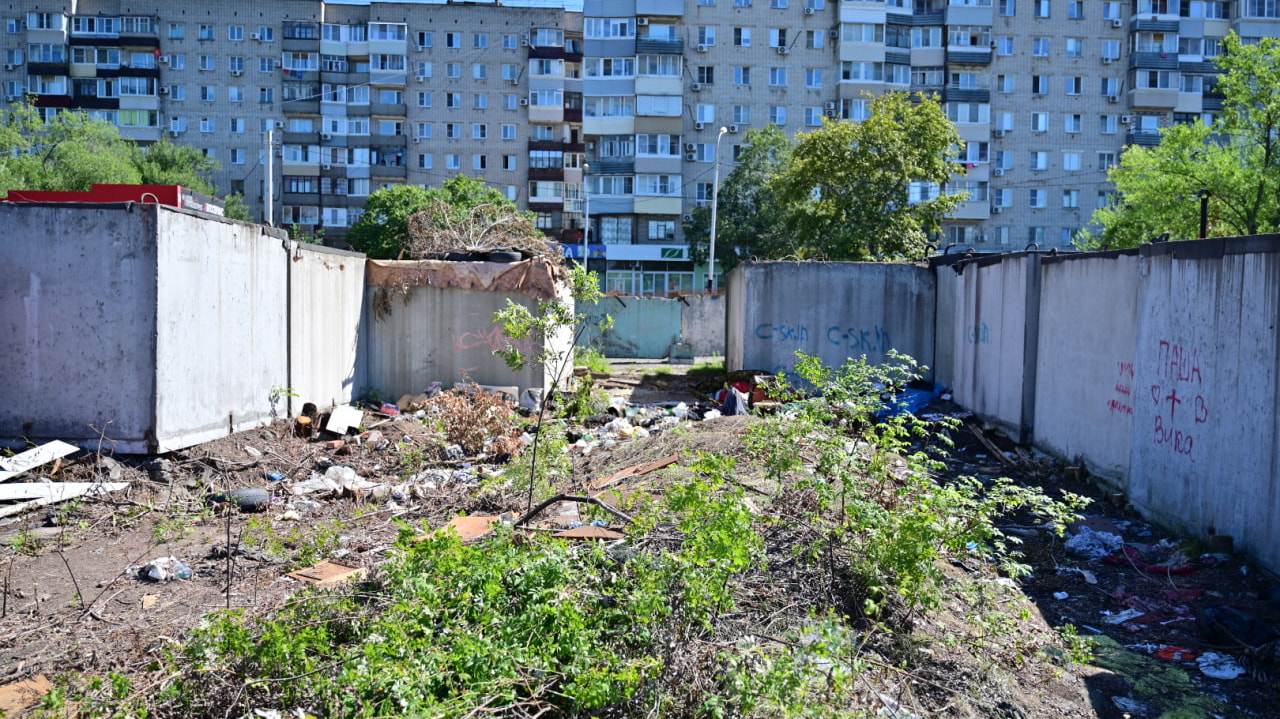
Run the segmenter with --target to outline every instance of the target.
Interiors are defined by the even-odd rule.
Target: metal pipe
[[[728,127],[722,126],[719,131],[715,146],[715,166],[713,188],[713,200],[711,218],[709,260],[709,273],[712,294],[716,293],[718,285],[715,273],[715,251],[717,227],[717,216],[719,185],[720,163],[719,150],[721,139],[728,131]]]

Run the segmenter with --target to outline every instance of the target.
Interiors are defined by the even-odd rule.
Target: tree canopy
[[[824,121],[822,128],[799,134],[793,144],[778,127],[749,132],[737,166],[727,179],[720,197],[716,258],[728,268],[744,257],[855,260],[923,256],[930,232],[936,231],[942,218],[964,200],[964,195],[940,195],[936,187],[964,169],[955,162],[962,143],[954,124],[947,118],[937,99],[892,93],[870,99],[869,116],[863,121]],[[686,228],[694,258],[705,258],[710,212],[699,208]]]
[[[1208,236],[1248,235],[1280,231],[1280,39],[1266,38],[1247,46],[1233,32],[1224,40],[1224,53],[1216,60],[1223,73],[1216,88],[1224,95],[1222,112],[1213,127],[1198,121],[1192,125],[1176,125],[1161,130],[1161,144],[1155,147],[1130,146],[1109,173],[1109,180],[1115,184],[1117,196],[1113,203],[1096,211],[1091,221],[1098,228],[1085,233],[1076,243],[1085,249],[1134,247],[1167,232],[1175,239],[1198,237],[1201,191],[1208,191],[1210,207]]]
[[[468,230],[460,229],[479,220],[492,223],[498,215],[514,220],[524,220],[532,232],[532,216],[522,212],[498,190],[487,185],[482,180],[459,174],[446,181],[442,187],[428,189],[413,185],[394,185],[376,191],[369,196],[363,214],[348,232],[348,241],[358,250],[375,259],[394,259],[403,253],[415,255],[413,235],[410,231],[410,217],[429,209],[428,217],[418,219],[419,234],[437,225],[441,232],[455,233],[460,237],[467,235]],[[488,211],[477,213],[475,209],[482,206],[490,207]]]

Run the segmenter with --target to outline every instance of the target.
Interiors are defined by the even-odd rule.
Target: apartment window
[[[1012,56],[1014,53],[1014,37],[1002,36],[997,39],[997,54],[1001,56]]]
[[[769,47],[787,47],[787,32],[786,28],[772,28],[769,30],[770,36]]]
[[[1016,0],[999,0],[998,13],[1002,16],[1011,17],[1016,16]]]
[[[479,155],[473,155],[473,170],[487,170],[487,155],[477,154]]]
[[[432,169],[433,165],[433,155],[429,154],[418,154],[417,158],[418,162],[418,169],[424,169],[422,170]]]
[[[1047,57],[1050,53],[1050,38],[1046,37],[1037,37],[1032,39],[1033,45],[1033,56],[1040,57]]]
[[[228,70],[232,73],[236,74],[243,73],[244,69],[244,57],[228,57]]]
[[[1175,80],[1177,73],[1171,71],[1153,70],[1138,70],[1135,75],[1136,80],[1135,87],[1146,89],[1176,89]]]
[[[418,122],[415,127],[415,137],[426,139],[431,139],[434,135],[434,123]]]
[[[230,148],[230,164],[244,164],[245,160],[245,150],[242,148]]]
[[[1084,57],[1084,43],[1083,39],[1077,38],[1066,38],[1066,53],[1068,57]]]
[[[715,79],[714,66],[698,66],[695,73],[697,82],[707,85],[714,84]]]
[[[864,99],[857,100],[843,100],[841,109],[842,117],[857,121],[864,121],[870,118],[870,100]],[[986,143],[981,143],[985,146]]]
[[[992,202],[993,206],[1000,207],[1011,207],[1013,204],[1013,190],[1009,188],[1003,188],[999,189],[995,189],[991,191]]]
[[[1051,9],[1050,0],[1033,0],[1034,14],[1035,18],[1051,18]]]
[[[1047,231],[1045,227],[1037,227],[1028,227],[1028,242],[1039,245],[1045,242],[1047,237]]]
[[[1113,115],[1100,115],[1100,125],[1099,130],[1100,134],[1116,134],[1118,126],[1117,120],[1117,116]]]
[[[1034,208],[1043,208],[1047,207],[1047,191],[1043,189],[1032,189],[1028,191],[1029,193],[1029,207]]]
[[[715,106],[708,104],[701,104],[696,106],[696,121],[703,123],[715,123]]]
[[[487,65],[481,64],[473,64],[473,79],[482,80],[487,78]]]
[[[1102,78],[1100,84],[1101,94],[1104,96],[1115,96],[1119,94],[1119,83],[1118,78]]]
[[[199,69],[202,71],[213,71],[215,68],[216,57],[212,55],[199,55]]]
[[[780,126],[785,126],[787,118],[787,108],[784,106],[772,106],[770,109],[770,122]]]
[[[1078,133],[1082,131],[1082,115],[1078,114],[1068,114],[1064,116],[1064,131],[1068,133]]]
[[[1063,152],[1063,171],[1079,171],[1081,168],[1081,155],[1077,152]]]
[[[201,24],[199,28],[199,40],[215,40],[215,28],[213,25],[205,24]]]
[[[518,106],[518,96],[514,94],[503,94],[503,105],[505,110],[516,110]]]
[[[453,79],[458,79],[461,75],[461,63],[446,63],[446,77]]]
[[[785,87],[787,84],[787,67],[769,67],[769,85],[774,86]]]
[[[1101,171],[1106,171],[1113,167],[1117,164],[1115,152],[1100,152],[1098,155],[1098,169]]]
[[[489,35],[484,33],[478,33],[473,35],[473,49],[486,49],[489,45]]]
[[[697,30],[697,44],[710,47],[716,45],[716,28],[712,26],[700,26]]]
[[[274,28],[266,26],[260,26],[257,32],[259,40],[263,42],[274,42]]]
[[[461,48],[462,44],[462,34],[457,32],[446,32],[446,48],[455,49]]]
[[[1103,2],[1103,19],[1116,20],[1121,19],[1121,3],[1116,1]]]
[[[883,82],[883,63],[875,62],[862,62],[844,61],[841,66],[841,79],[847,81],[854,80]]]
[[[170,88],[170,92],[169,96],[171,101],[185,101],[185,85],[172,85]],[[12,93],[16,95],[21,93]]]
[[[1045,151],[1031,151],[1029,154],[1029,167],[1031,170],[1040,171],[1048,169],[1048,163],[1047,158],[1049,154]]]
[[[433,104],[433,92],[417,92],[417,104],[419,107],[430,108]]]
[[[461,124],[457,123],[446,123],[446,138],[451,139],[461,139]]]
[[[733,122],[737,124],[749,124],[751,121],[751,110],[750,106],[744,105],[735,105],[733,109]]]
[[[168,37],[171,39],[180,40],[185,38],[185,23],[169,23],[168,28]]]
[[[1068,19],[1084,19],[1085,15],[1084,10],[1084,5],[1083,0],[1071,0],[1068,3]]]
[[[501,128],[501,139],[506,140],[515,140],[516,138],[517,126],[513,124],[503,124]]]
[[[1105,59],[1117,60],[1120,56],[1120,40],[1104,40],[1101,45],[1101,57]]]
[[[750,28],[735,27],[733,31],[733,42],[734,46],[747,47],[751,46],[752,41],[751,39],[752,29]]]
[[[1009,151],[996,151],[994,166],[999,169],[1007,170],[1012,168],[1014,164],[1014,153]]]
[[[737,85],[745,86],[750,84],[750,72],[751,68],[747,67],[734,67],[734,84]]]
[[[997,92],[1002,93],[1012,93],[1016,91],[1016,77],[1012,75],[997,75]]]
[[[502,169],[505,171],[516,171],[518,164],[517,155],[502,155]]]
[[[1184,93],[1201,94],[1204,87],[1204,77],[1196,75],[1182,75],[1180,91]]]
[[[947,113],[950,120],[959,124],[988,124],[990,117],[990,106],[985,103],[971,103],[949,102],[947,106]]]
[[[488,93],[478,93],[474,95],[473,102],[473,108],[479,110],[488,109]]]
[[[1031,130],[1034,132],[1046,132],[1048,129],[1048,113],[1040,112],[1031,113]]]
[[[272,58],[260,58],[260,72],[265,73],[275,73],[275,60]]]
[[[177,70],[185,69],[185,55],[180,54],[169,55],[170,58],[169,63],[170,69]]]
[[[228,27],[228,39],[231,41],[244,41],[244,26],[232,25]]]
[[[1079,208],[1080,192],[1078,189],[1065,189],[1062,195],[1062,207],[1070,209]],[[1069,240],[1069,234],[1066,234],[1067,239]]]
[[[239,86],[228,86],[228,101],[234,103],[240,103],[244,101],[244,89]]]
[[[1104,190],[1099,190],[1097,193],[1095,207],[1099,209],[1107,207],[1111,204],[1111,197],[1110,193]]]
[[[265,104],[269,104],[274,102],[274,88],[260,88],[259,95],[259,102]]]
[[[475,123],[473,126],[473,139],[488,139],[487,124],[481,123]]]
[[[1031,90],[1032,94],[1047,94],[1049,91],[1049,76],[1032,75],[1031,80]]]
[[[1065,91],[1067,95],[1082,95],[1082,77],[1069,77],[1065,79]]]
[[[202,118],[200,125],[201,132],[206,133],[216,132],[216,118]]]
[[[823,86],[823,70],[820,68],[810,68],[806,70],[806,87],[812,89],[821,89]]]
[[[448,154],[446,157],[446,168],[452,170],[456,170],[460,169],[461,164],[461,156],[457,154]]]
[[[200,86],[200,100],[208,102],[215,102],[217,98],[217,91],[216,86]]]
[[[811,49],[823,49],[826,35],[824,31],[820,30],[808,30],[806,33],[806,48]]]
[[[591,39],[627,39],[635,37],[635,20],[631,18],[587,18],[584,22],[584,37]]]
[[[427,31],[419,31],[417,34],[416,46],[420,48],[427,48],[433,46],[433,41],[434,33]]]
[[[446,93],[446,107],[456,109],[462,107],[462,94],[453,92],[449,93]]]

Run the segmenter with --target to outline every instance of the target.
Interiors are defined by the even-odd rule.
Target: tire
[[[520,262],[523,258],[522,252],[514,251],[495,251],[487,253],[487,262],[509,263]]]
[[[220,492],[210,495],[210,500],[216,504],[235,504],[241,511],[252,512],[265,511],[270,505],[270,493],[264,489],[252,488],[246,488],[224,492]]]

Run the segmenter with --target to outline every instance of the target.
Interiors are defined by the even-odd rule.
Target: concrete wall
[[[1130,500],[1144,512],[1195,535],[1202,535],[1210,529],[1234,536],[1237,546],[1272,567],[1280,566],[1280,490],[1280,315],[1280,236],[1186,243],[1180,242],[1144,247],[1141,254],[1140,320],[1138,325],[1129,485]]]
[[[1139,260],[1137,250],[1042,258],[1041,311],[1035,404],[1034,432],[1037,443],[1054,454],[1083,462],[1096,474],[1115,479],[1123,476],[1128,470],[1134,401],[1142,399],[1133,373],[1139,311]]]
[[[492,353],[507,342],[499,325],[493,323],[493,315],[510,301],[534,309],[541,295],[535,289],[495,288],[495,277],[501,272],[521,273],[532,261],[509,266],[491,263],[411,262],[368,262],[365,307],[360,335],[360,365],[357,371],[363,387],[375,388],[393,399],[403,394],[421,392],[434,380],[450,385],[468,378],[482,385],[517,386],[521,389],[550,386],[552,371],[533,362],[517,373]],[[570,333],[548,340],[550,344],[572,352]],[[526,357],[534,357],[542,346],[528,341],[522,345]],[[562,283],[554,291],[572,308],[572,300]]]
[[[876,263],[763,262],[742,264],[730,272],[726,311],[726,361],[729,370],[751,369],[780,372],[793,369],[797,349],[821,357],[827,364],[840,365],[849,357],[867,356],[870,362],[882,362],[891,348],[911,356],[924,365],[932,366],[934,355],[935,280],[932,270],[922,266]]]
[[[304,402],[313,402],[323,409],[349,402],[358,392],[356,370],[359,330],[364,308],[365,260],[363,255],[315,245],[293,243],[294,247],[289,263],[290,271],[289,303],[290,373],[287,384],[297,396],[289,401],[288,414],[297,414]]]
[[[609,296],[598,302],[582,306],[580,310],[587,318],[586,327],[579,341],[580,345],[598,347],[609,358],[662,358],[667,356],[670,345],[681,335],[681,318],[683,305],[677,300],[661,298],[619,297]],[[613,328],[601,334],[599,324],[606,316],[613,319]]]
[[[137,206],[130,213],[116,207],[69,206],[31,207],[0,203],[0,225],[8,228],[0,268],[0,438],[44,442],[54,439],[96,444],[100,431],[110,438],[138,446],[145,443],[154,425],[156,305],[156,209]]]
[[[695,356],[725,355],[725,313],[726,301],[723,295],[692,295],[684,298],[686,303],[681,306],[681,334],[685,342],[691,344]]]

